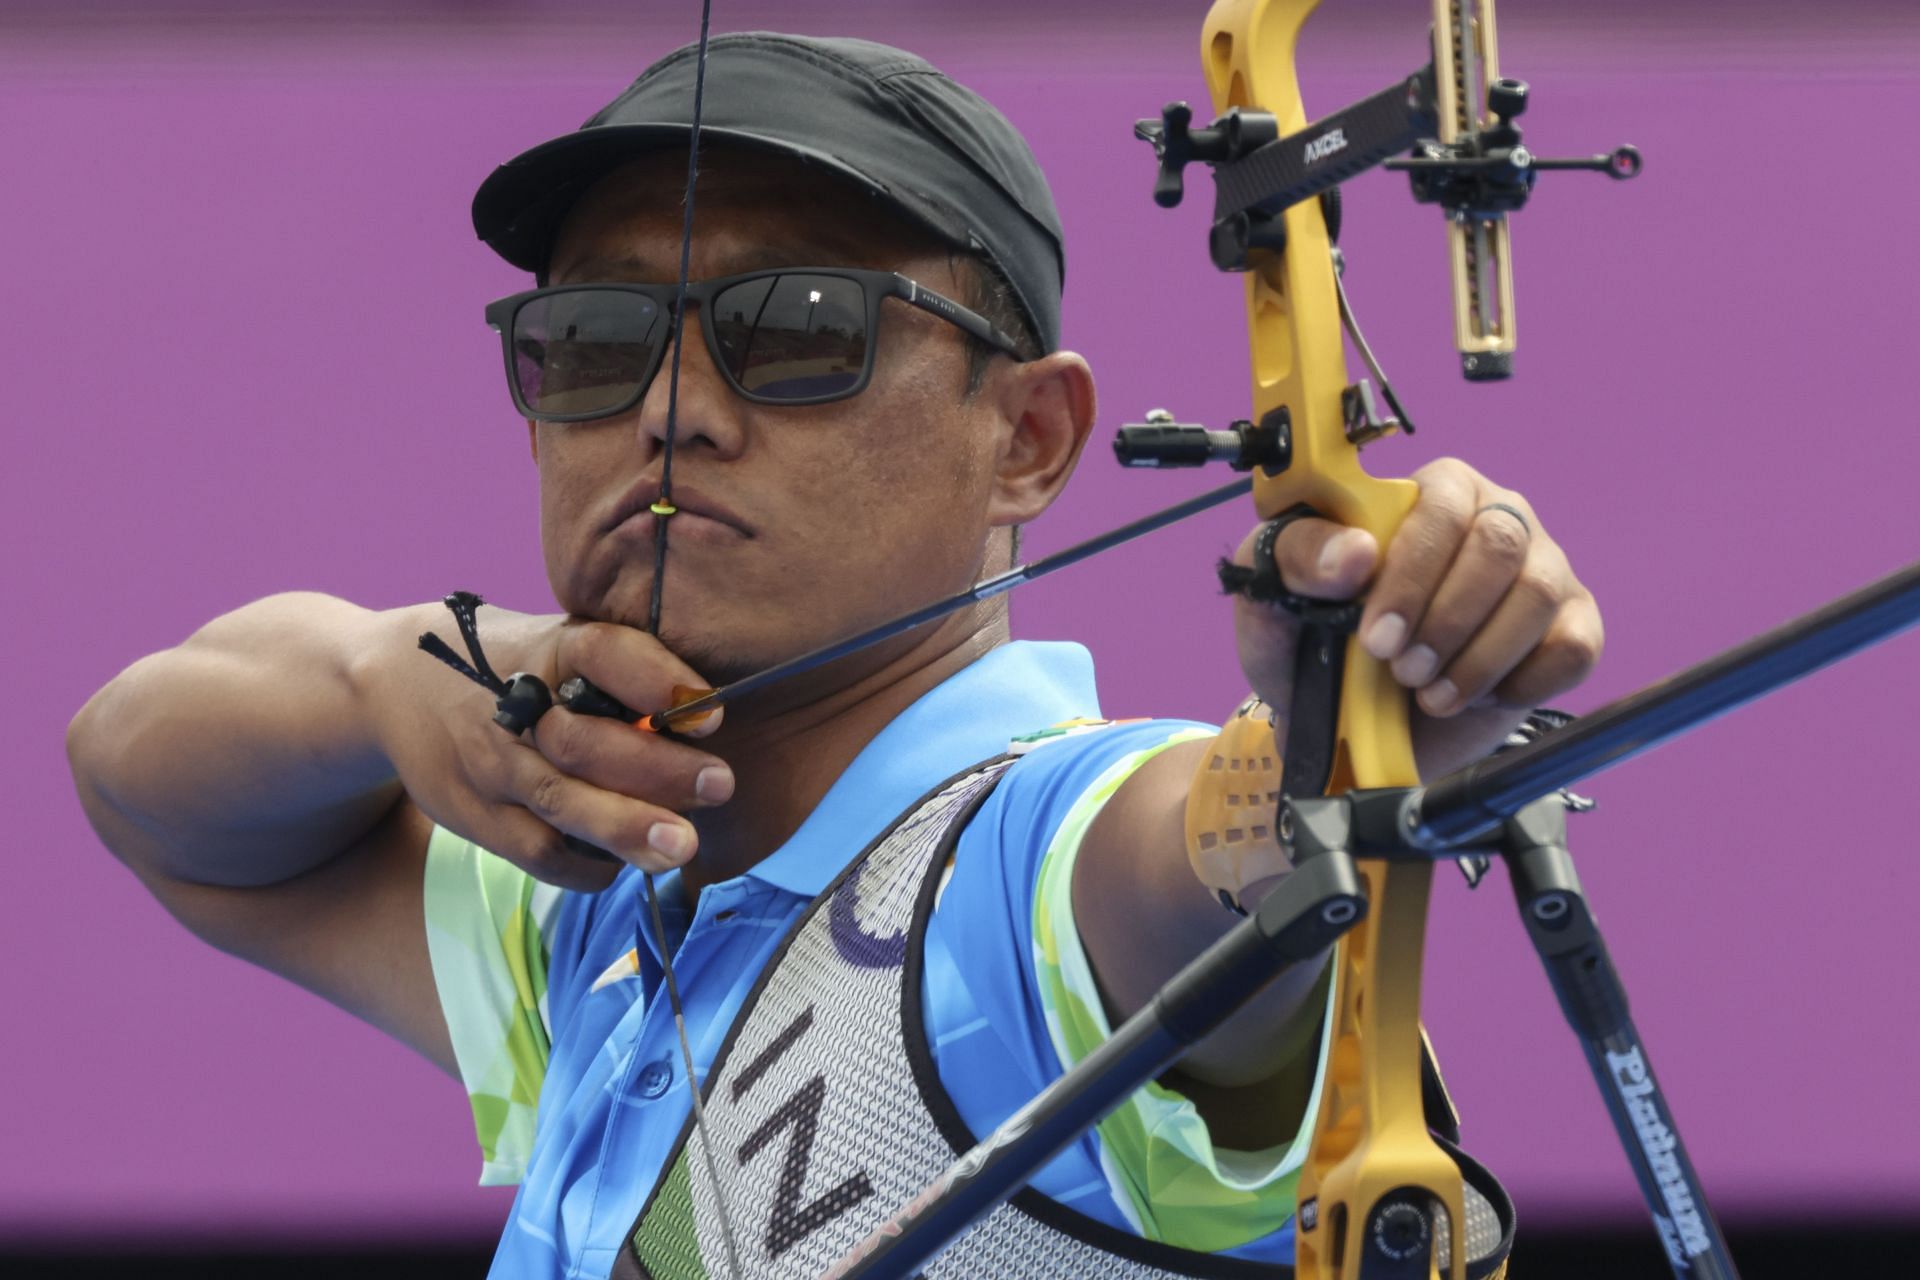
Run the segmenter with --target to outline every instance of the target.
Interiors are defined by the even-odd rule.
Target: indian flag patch
[[[1117,725],[1142,722],[1143,717],[1116,720],[1079,718],[1065,721],[1045,729],[1013,738],[1008,745],[1008,754],[1022,755],[1037,747],[1059,739],[1098,730]]]

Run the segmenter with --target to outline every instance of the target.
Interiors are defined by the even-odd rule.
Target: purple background
[[[0,1057],[0,1235],[492,1232],[507,1199],[472,1187],[479,1163],[459,1086],[344,1015],[188,939],[98,845],[72,797],[60,745],[66,719],[113,672],[223,611],[276,589],[317,588],[385,607],[468,586],[515,607],[550,607],[538,556],[533,479],[480,305],[524,283],[471,239],[466,202],[493,163],[582,119],[696,25],[694,5],[553,5],[300,9],[226,5],[163,18],[152,5],[0,7],[0,236],[9,262],[1,326],[9,442],[1,516],[9,705],[5,1052]],[[1920,444],[1912,418],[1916,258],[1909,125],[1920,113],[1920,35],[1905,8],[1772,6],[1645,8],[1514,3],[1502,14],[1504,67],[1538,86],[1528,140],[1549,155],[1638,142],[1649,161],[1637,184],[1551,177],[1516,232],[1523,335],[1518,378],[1502,387],[1464,386],[1449,350],[1440,225],[1386,174],[1354,185],[1345,233],[1356,307],[1424,431],[1369,454],[1393,473],[1452,451],[1530,495],[1605,607],[1611,641],[1599,674],[1566,702],[1586,710],[1899,566],[1920,543],[1912,495]],[[1907,973],[1915,891],[1909,728],[1919,707],[1908,637],[1591,785],[1603,807],[1578,825],[1575,844],[1647,1037],[1710,1189],[1730,1216],[1912,1206],[1920,1194],[1917,998]],[[1169,214],[1148,202],[1149,162],[1127,127],[1170,97],[1202,98],[1191,13],[1114,2],[1059,5],[721,6],[715,26],[850,31],[913,46],[1000,104],[1027,134],[1055,183],[1071,246],[1065,333],[1100,374],[1105,428],[1159,405],[1212,422],[1245,412],[1245,361],[1238,285],[1206,267],[1203,200]],[[1635,1195],[1588,1078],[1498,883],[1471,897],[1448,875],[1434,917],[1427,1013],[1475,1148],[1535,1219],[1630,1212]],[[1100,658],[1110,714],[1224,714],[1242,689],[1207,565],[1249,522],[1221,512],[1023,594],[1014,607],[1020,634],[1080,639]],[[1310,110],[1357,98],[1418,62],[1424,7],[1402,0],[1316,20],[1306,50]],[[1030,533],[1042,552],[1201,487],[1202,478],[1122,473],[1097,446],[1066,500]]]

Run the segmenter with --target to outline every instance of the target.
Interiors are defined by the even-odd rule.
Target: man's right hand
[[[417,648],[420,633],[453,626],[439,603],[377,613],[322,594],[293,593],[265,598],[214,620],[177,647],[140,659],[88,701],[68,729],[68,748],[79,798],[102,840],[181,923],[208,942],[303,985],[456,1071],[453,1050],[438,1001],[423,923],[424,873],[434,820],[543,879],[574,889],[602,889],[618,867],[564,848],[569,834],[654,871],[683,862],[693,849],[685,813],[726,799],[734,782],[724,763],[694,745],[556,709],[518,740],[492,723],[493,697]],[[675,684],[700,684],[698,676],[646,634],[629,628],[486,609],[480,623],[490,659],[501,672],[530,670],[553,686],[577,673],[637,710],[665,709]],[[689,836],[677,857],[661,852],[670,831]]]
[[[609,884],[619,866],[566,848],[564,837],[574,836],[646,871],[660,872],[685,863],[698,844],[695,830],[682,814],[726,801],[734,791],[734,775],[723,761],[692,744],[608,719],[579,715],[557,704],[527,733],[515,738],[492,722],[493,697],[417,650],[417,614],[406,610],[353,668],[352,679],[377,738],[407,794],[432,820],[553,884],[591,892]],[[577,674],[635,710],[669,708],[675,687],[700,687],[703,679],[651,636],[632,627],[553,616],[520,615],[488,607],[479,614],[482,640],[497,671],[531,671],[554,689]],[[686,732],[689,738],[705,738],[721,724],[717,713]]]

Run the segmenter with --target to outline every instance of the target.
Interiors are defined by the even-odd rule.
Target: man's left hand
[[[1302,596],[1338,600],[1367,595],[1358,633],[1364,650],[1384,661],[1414,696],[1413,739],[1421,775],[1430,779],[1491,751],[1532,709],[1584,681],[1601,655],[1603,632],[1598,606],[1526,499],[1456,459],[1440,459],[1416,471],[1419,499],[1382,556],[1373,535],[1314,517],[1294,521],[1278,537],[1273,554],[1288,589]],[[1240,659],[1252,689],[1284,716],[1289,705],[1299,619],[1279,606],[1236,600],[1236,630]],[[1251,566],[1255,531],[1243,541],[1234,559]]]

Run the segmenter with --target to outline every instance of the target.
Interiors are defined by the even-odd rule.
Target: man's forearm
[[[429,608],[382,615],[325,595],[303,593],[270,596],[214,620],[179,646],[137,661],[88,701],[69,726],[67,744],[75,781],[88,816],[108,847],[138,872],[209,884],[256,885],[284,881],[318,865],[368,831],[399,797],[399,784],[375,736],[355,675],[357,657],[416,611],[422,627],[433,620]]]

